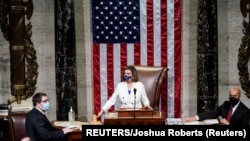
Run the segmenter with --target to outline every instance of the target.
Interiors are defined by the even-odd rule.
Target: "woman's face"
[[[123,80],[129,82],[130,82],[132,77],[132,71],[128,69],[126,69],[125,71],[124,69]]]
[[[125,75],[128,76],[132,76],[132,74],[131,70],[127,69],[124,71],[124,77]]]

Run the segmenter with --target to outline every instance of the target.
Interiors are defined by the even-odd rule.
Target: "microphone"
[[[136,94],[137,89],[136,88],[133,89],[134,91],[135,96]]]
[[[136,103],[136,93],[137,89],[135,88],[133,89],[134,93],[134,119],[135,117],[135,109],[136,105],[135,107]]]

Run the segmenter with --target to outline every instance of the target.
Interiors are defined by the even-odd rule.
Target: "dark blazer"
[[[237,108],[233,114],[231,118],[230,125],[249,125],[250,119],[250,111],[248,107],[241,102],[240,102]],[[210,111],[208,111],[198,114],[200,120],[210,119],[219,118],[220,115],[222,118],[226,118],[227,116],[227,114],[230,108],[230,104],[229,101],[225,101],[222,105]]]
[[[31,111],[30,110],[26,116],[26,119],[25,124],[27,136],[31,138],[31,141],[51,141],[62,140],[64,136],[64,134],[62,130],[57,129],[53,127],[51,123],[44,114],[37,109],[35,108],[34,107]]]

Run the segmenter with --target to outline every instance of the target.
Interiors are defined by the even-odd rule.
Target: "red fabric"
[[[174,97],[175,104],[174,107],[174,117],[180,117],[181,115],[181,83],[182,79],[181,74],[182,69],[181,64],[182,60],[181,59],[182,54],[181,47],[182,47],[181,42],[181,32],[176,32],[175,35],[175,40],[174,38],[175,44],[175,51],[174,56],[175,60],[174,65],[175,63],[175,71],[174,69],[175,75],[175,80]],[[182,0],[175,0],[175,4],[174,11],[175,14],[174,19],[175,27],[175,31],[181,31],[181,15],[182,9],[181,11]]]
[[[167,1],[161,1],[161,33],[161,51],[164,52],[168,52],[167,45],[168,47],[167,38],[167,32],[165,31],[169,30],[167,28],[167,13],[164,11],[167,11]],[[168,91],[164,91],[164,89],[168,90],[168,77],[167,74],[163,81],[162,88],[161,106],[161,109],[164,111],[167,111],[167,107],[168,96],[167,98]],[[168,67],[168,60],[163,58],[168,58],[168,54],[166,53],[162,53],[161,56],[161,64],[165,64],[162,66],[167,67]],[[166,116],[168,116],[168,113],[166,112]]]
[[[96,94],[97,94],[101,92],[100,87],[100,77],[94,77],[94,81],[93,88],[94,86],[93,93]],[[101,95],[95,95],[94,99],[93,100],[94,105],[101,105]],[[100,65],[95,65],[97,66],[93,67],[93,75],[100,76]],[[93,47],[93,52],[97,53],[95,54],[100,54],[100,49],[98,48],[100,48],[99,44],[94,44]],[[94,57],[93,55],[93,64],[98,64],[100,59],[100,56],[99,55],[95,55]],[[99,111],[100,109],[100,107],[96,106],[94,106],[94,111]],[[99,112],[95,112],[96,114]]]
[[[108,49],[107,54],[107,71],[110,72],[114,72],[114,69],[113,71],[114,67],[112,62],[113,60],[113,46],[114,48],[113,44],[107,44],[107,51]],[[107,84],[108,88],[107,86],[108,90],[108,96],[109,98],[112,94],[114,90],[114,86],[113,88],[114,84],[114,78],[112,73],[107,73],[107,82],[108,86]],[[114,110],[114,107],[111,107],[110,110]]]

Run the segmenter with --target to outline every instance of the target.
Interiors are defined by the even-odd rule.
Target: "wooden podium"
[[[133,117],[137,117],[135,118],[142,117],[153,117],[154,113],[154,112],[153,110],[143,109],[129,109],[121,108],[121,109],[117,111],[118,115],[118,117],[131,117],[129,118]]]
[[[135,110],[129,109],[121,109],[119,110],[114,112],[110,112],[105,115],[104,121],[104,125],[165,125],[165,122],[166,116],[165,112],[156,111],[144,109],[139,109]]]

